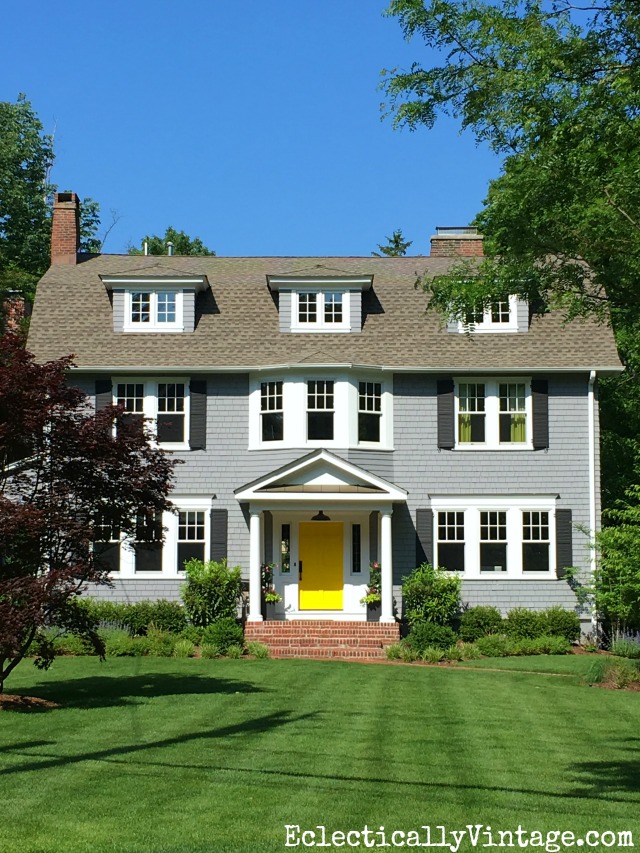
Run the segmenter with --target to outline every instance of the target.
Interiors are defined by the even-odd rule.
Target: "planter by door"
[[[261,608],[263,619],[267,621],[276,620],[276,606],[275,602],[268,602],[262,601],[262,605]]]
[[[367,622],[380,622],[381,612],[382,607],[380,602],[376,604],[367,606]]]

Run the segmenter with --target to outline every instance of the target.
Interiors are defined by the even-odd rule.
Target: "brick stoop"
[[[399,624],[364,622],[346,622],[326,620],[292,620],[283,621],[247,622],[245,626],[245,640],[262,642],[269,647],[272,657],[277,658],[345,659],[385,659],[385,647],[399,642]]]

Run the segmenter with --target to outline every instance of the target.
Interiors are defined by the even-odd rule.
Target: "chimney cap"
[[[77,194],[73,192],[57,192],[54,196],[54,203],[59,204],[69,204],[67,203],[76,204],[79,200]]]
[[[441,237],[445,237],[449,236],[458,238],[461,237],[480,237],[478,228],[475,226],[436,226],[436,236]]]

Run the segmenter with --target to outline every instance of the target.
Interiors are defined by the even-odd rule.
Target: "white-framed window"
[[[206,514],[204,510],[190,510],[186,509],[178,511],[178,532],[176,554],[177,552],[177,571],[184,571],[184,563],[192,559],[205,560],[206,526]]]
[[[312,441],[334,441],[334,380],[319,379],[307,381],[307,440]]]
[[[437,538],[437,564],[440,568],[444,568],[453,571],[465,571],[465,529],[464,518],[465,514],[463,510],[451,511],[442,510],[436,512]]]
[[[556,556],[555,549],[555,496],[515,496],[511,497],[432,497],[435,553],[434,558],[435,564],[446,569],[463,573],[466,578],[544,578],[555,577]]]
[[[284,575],[289,575],[291,572],[291,527],[290,523],[282,523],[280,526],[280,544],[279,565],[280,573]]]
[[[183,330],[183,295],[181,290],[169,289],[151,289],[144,288],[127,290],[124,294],[124,330],[128,332],[174,332]]]
[[[336,372],[332,377],[323,376],[316,378],[321,371],[310,370],[304,373],[288,372],[284,379],[257,373],[251,376],[249,398],[249,449],[272,449],[284,447],[345,447],[390,450],[393,446],[393,381],[391,376],[376,380],[376,374]]]
[[[261,382],[260,395],[261,440],[265,442],[282,441],[284,436],[283,380]]]
[[[532,448],[532,419],[531,380],[522,378],[494,379],[472,379],[460,378],[455,381],[456,397],[456,447],[460,449],[478,447],[491,448]]]
[[[358,443],[364,442],[379,443],[381,436],[382,402],[382,384],[378,382],[360,381],[358,385]]]
[[[351,526],[351,573],[359,576],[362,572],[362,525],[359,523],[353,523]]]
[[[518,301],[516,296],[512,295],[506,299],[492,301],[487,308],[469,312],[462,321],[458,323],[458,331],[466,333],[489,333],[512,332],[518,331],[517,305]]]
[[[340,290],[292,291],[292,331],[335,332],[351,330],[349,323],[350,317],[348,293]]]
[[[189,389],[188,383],[185,379],[165,381],[122,378],[115,378],[113,404],[123,406],[128,418],[140,420],[148,430],[156,435],[158,443],[168,449],[188,449]]]

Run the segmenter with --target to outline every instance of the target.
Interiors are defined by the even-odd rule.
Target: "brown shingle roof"
[[[448,333],[440,316],[426,312],[427,296],[413,286],[419,274],[443,272],[452,262],[452,258],[412,257],[397,258],[351,257],[302,258],[298,257],[178,257],[100,255],[82,257],[77,266],[55,265],[45,275],[38,286],[29,335],[29,347],[41,361],[72,353],[79,368],[144,368],[200,370],[305,363],[341,363],[430,370],[526,370],[616,369],[620,365],[611,330],[589,319],[564,324],[559,312],[534,319],[528,332],[468,336]],[[363,294],[364,324],[362,334],[284,334],[279,332],[277,304],[267,285],[266,276],[329,271],[334,274],[373,274],[373,289]],[[117,274],[167,274],[175,270],[192,275],[207,275],[211,290],[197,296],[197,326],[193,333],[114,334],[110,297],[99,276]]]

